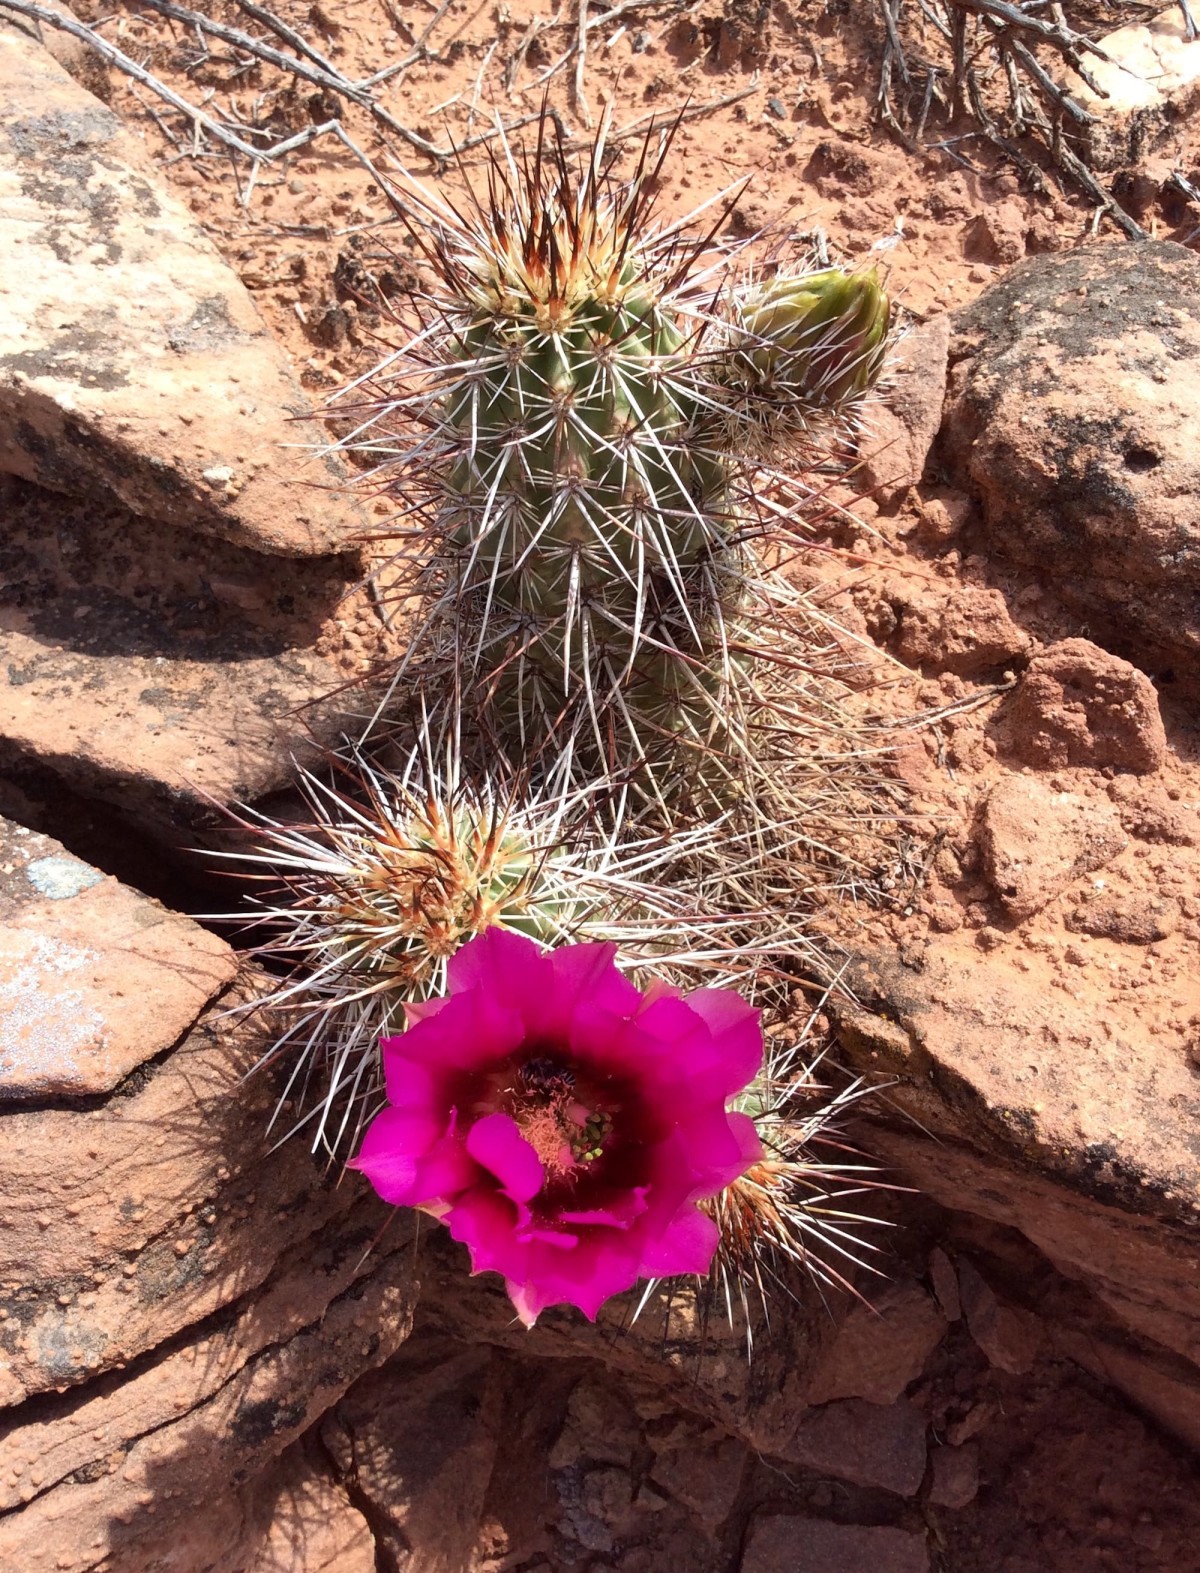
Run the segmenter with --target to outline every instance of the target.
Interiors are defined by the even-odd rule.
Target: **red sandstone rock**
[[[286,1450],[279,1460],[253,1487],[255,1505],[272,1515],[267,1531],[245,1568],[245,1573],[376,1573],[376,1544],[367,1521],[351,1502],[344,1487],[335,1481],[314,1450],[299,1442]]]
[[[1015,1307],[1004,1304],[968,1260],[960,1256],[957,1267],[963,1309],[971,1336],[993,1366],[1012,1374],[1023,1374],[1032,1368],[1042,1340],[1041,1328],[1035,1317]]]
[[[913,1406],[902,1400],[886,1407],[853,1399],[824,1405],[805,1414],[789,1442],[785,1457],[808,1468],[862,1486],[873,1486],[904,1496],[916,1495],[926,1468],[925,1420]]]
[[[1108,794],[1116,806],[1124,829],[1132,836],[1147,842],[1185,847],[1200,845],[1200,815],[1194,806],[1177,800],[1183,795],[1177,786],[1171,793],[1160,783],[1121,776],[1108,783]]]
[[[88,92],[106,103],[111,102],[112,84],[106,60],[81,39],[52,25],[11,13],[0,16],[0,28],[18,31],[40,44],[57,63]],[[74,19],[72,11],[59,0],[39,0],[44,9]]]
[[[193,826],[213,817],[213,803],[245,802],[289,785],[297,762],[315,759],[315,739],[335,737],[346,700],[318,701],[344,684],[346,669],[320,652],[355,567],[353,558],[289,562],[286,575],[258,554],[137,518],[120,508],[85,508],[0,476],[6,548],[5,583],[12,600],[0,632],[0,775],[27,773],[45,786],[104,801],[133,824],[131,839],[196,843]],[[240,592],[254,592],[255,605],[238,604]],[[341,630],[329,642],[340,648]]]
[[[1024,658],[1031,646],[1031,638],[1013,622],[1002,595],[997,590],[974,586],[952,587],[939,585],[907,589],[888,597],[898,622],[890,640],[898,657],[909,665],[932,672],[951,672],[961,676],[980,675]]]
[[[1013,751],[1019,759],[1043,769],[1088,766],[1146,773],[1157,771],[1166,759],[1167,744],[1154,685],[1135,667],[1084,639],[1067,639],[1034,657],[1011,698],[1007,719],[1011,730]]]
[[[932,1504],[958,1510],[968,1506],[975,1498],[979,1489],[979,1446],[971,1441],[957,1447],[937,1447],[930,1455],[931,1479],[928,1499]]]
[[[77,83],[24,31],[7,27],[0,32],[0,173],[20,196],[0,214],[0,253],[6,257],[5,287],[0,292],[0,469],[80,497],[114,495],[132,512],[269,553],[300,557],[343,551],[365,528],[364,518],[345,492],[346,472],[336,460],[301,455],[327,442],[285,357],[267,331],[252,300],[181,202],[160,185],[142,150],[114,114]]]
[[[1105,899],[1095,899],[1078,907],[1066,917],[1067,926],[1074,931],[1127,943],[1147,945],[1167,938],[1177,930],[1180,920],[1180,910],[1177,902],[1169,898],[1158,898],[1145,893]]]
[[[955,1268],[946,1253],[941,1247],[934,1247],[929,1256],[929,1276],[938,1304],[947,1320],[951,1322],[958,1321],[963,1313]]]
[[[941,314],[913,329],[900,341],[889,364],[885,397],[869,407],[858,447],[861,483],[886,508],[919,482],[941,423],[950,336],[950,317]]]
[[[739,1573],[927,1573],[930,1565],[925,1540],[916,1534],[888,1527],[864,1527],[782,1515],[758,1516],[751,1525]]]
[[[819,1405],[836,1399],[859,1398],[884,1406],[898,1399],[923,1370],[928,1359],[946,1332],[946,1318],[922,1288],[911,1282],[897,1282],[871,1298],[870,1304],[853,1304],[815,1369],[807,1394],[808,1402]]]
[[[1200,311],[1200,259],[1183,247],[1160,241],[1121,241],[1021,261],[956,318],[941,450],[953,477],[979,497],[990,546],[996,555],[1025,566],[1084,621],[1092,638],[1139,661],[1174,668],[1178,676],[1200,672],[1200,552],[1194,499],[1200,489]]]
[[[1009,916],[1020,921],[1039,911],[1083,874],[1102,868],[1126,845],[1118,817],[1106,800],[1085,800],[1075,793],[1056,792],[1035,777],[1011,775],[1000,782],[987,797],[980,820],[980,845],[985,873]]]
[[[263,1527],[237,1493],[337,1400],[359,1373],[385,1361],[408,1334],[414,1297],[410,1225],[395,1220],[382,1240],[388,1211],[359,1187],[328,1187],[301,1144],[267,1153],[265,1118],[279,1091],[270,1076],[245,1079],[270,1042],[267,1023],[229,1015],[228,1007],[247,997],[247,978],[205,1011],[207,995],[227,980],[233,959],[223,943],[66,854],[56,843],[11,831],[0,856],[2,910],[28,926],[5,931],[22,935],[71,916],[72,933],[99,958],[75,1014],[96,1006],[129,1074],[112,1094],[113,1063],[79,1053],[74,1083],[61,1079],[62,1040],[52,1035],[23,1066],[25,1092],[48,1063],[56,1098],[48,1107],[0,1106],[0,1567],[27,1570],[110,1566],[124,1573],[158,1573],[165,1545],[180,1573],[244,1573]],[[0,1040],[9,1048],[32,1006],[52,1009],[62,996],[34,997],[32,984],[0,1009]]]
[[[223,940],[68,854],[60,844],[0,818],[0,1106],[24,1100],[104,1093],[184,1035],[207,1003],[235,977],[238,967],[233,953]]]

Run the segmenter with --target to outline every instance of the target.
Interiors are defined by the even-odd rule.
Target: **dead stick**
[[[252,159],[260,158],[262,153],[227,130],[205,112],[181,97],[85,24],[36,4],[34,0],[0,0],[0,9],[12,11],[68,33],[86,43],[111,64],[156,94],[225,146]]]
[[[280,18],[266,8],[255,3],[255,0],[236,0],[241,10],[268,28],[284,41],[315,64],[335,75],[340,75],[335,65],[306,41],[303,37]]]
[[[371,95],[337,73],[320,68],[281,52],[245,33],[167,0],[141,0],[142,4],[166,17],[200,29],[302,79],[333,92],[365,110],[403,140],[440,164],[444,164],[451,155],[451,150],[440,150],[427,140],[405,126],[375,101]]]

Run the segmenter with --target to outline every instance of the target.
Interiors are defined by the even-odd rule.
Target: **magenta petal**
[[[687,996],[686,1004],[707,1026],[712,1036],[714,1048],[727,1071],[728,1083],[723,1090],[726,1097],[742,1090],[761,1071],[763,1062],[763,1043],[760,1012],[750,1006],[733,991],[722,989],[698,989]]]
[[[350,1166],[364,1173],[383,1200],[398,1205],[411,1205],[420,1162],[443,1134],[443,1128],[433,1116],[423,1113],[416,1114],[386,1107],[372,1121],[365,1135],[359,1153]]]
[[[410,1063],[422,1065],[439,1080],[456,1071],[500,1063],[524,1041],[525,1028],[520,1016],[482,990],[473,990],[446,999],[441,1010],[416,1022],[401,1037],[388,1040],[389,1049],[385,1054],[385,1064],[398,1057]]]
[[[479,990],[507,1004],[513,997],[512,990],[521,991],[521,985],[532,975],[536,977],[546,974],[547,966],[542,950],[533,940],[504,928],[492,927],[463,946],[447,961],[447,975],[451,996]]]
[[[401,1038],[383,1039],[381,1045],[388,1102],[395,1108],[417,1111],[431,1111],[444,1107],[443,1078],[437,1068],[409,1058],[404,1051],[408,1041],[408,1034]]]
[[[517,1237],[522,1243],[549,1245],[561,1250],[573,1250],[580,1244],[578,1235],[572,1232],[551,1229],[543,1226],[528,1225],[520,1228],[516,1231]]]
[[[633,1286],[639,1276],[703,1273],[717,1248],[717,1228],[694,1204],[720,1190],[762,1156],[753,1121],[726,1109],[728,1098],[747,1084],[761,1066],[762,1042],[757,1013],[729,991],[703,990],[686,998],[663,984],[640,992],[618,971],[612,946],[565,946],[546,952],[521,935],[495,929],[468,943],[449,964],[448,998],[413,1009],[407,1030],[382,1043],[390,1108],[370,1130],[356,1163],[389,1199],[430,1207],[469,1250],[474,1271],[501,1273],[518,1315],[530,1326],[544,1307],[567,1303],[593,1319],[606,1299]],[[524,1133],[526,1120],[555,1107],[564,1120],[584,1124],[596,1113],[608,1121],[601,1144],[618,1162],[572,1165],[569,1145],[562,1158],[574,1181],[555,1208],[543,1161]],[[579,1103],[554,1104],[523,1071],[528,1058],[542,1055],[578,1071]]]
[[[640,1266],[643,1276],[668,1277],[686,1274],[706,1274],[719,1244],[719,1229],[713,1220],[693,1207],[682,1209],[662,1233],[643,1244]]]
[[[436,999],[420,1001],[409,1001],[404,1003],[406,1026],[410,1028],[417,1023],[438,1014],[447,1002],[444,997]],[[383,1041],[385,1043],[398,1041],[393,1039]]]
[[[505,1287],[519,1318],[526,1328],[532,1328],[546,1303],[531,1285],[518,1283],[506,1278]]]
[[[637,1248],[628,1235],[607,1231],[598,1231],[590,1239],[581,1240],[576,1251],[565,1253],[547,1246],[530,1245],[527,1270],[523,1275],[510,1274],[509,1294],[523,1319],[534,1318],[546,1307],[558,1304],[574,1305],[593,1321],[607,1299],[632,1287],[640,1274]]]
[[[741,1158],[741,1167],[724,1183],[728,1184],[745,1172],[750,1166],[763,1160],[764,1156],[763,1145],[753,1118],[740,1112],[729,1112],[727,1116],[730,1127],[739,1146]]]
[[[515,1205],[498,1192],[477,1186],[459,1197],[443,1219],[453,1238],[466,1245],[470,1253],[473,1272],[496,1271],[507,1277],[523,1280],[527,1277],[529,1247],[518,1241],[515,1235],[517,1212]]]
[[[454,1135],[447,1135],[420,1161],[415,1179],[409,1205],[426,1206],[436,1203],[449,1204],[459,1195],[478,1182],[480,1169],[468,1154],[461,1138]]]
[[[589,1007],[607,1010],[618,1016],[629,1018],[639,1008],[642,996],[636,987],[615,966],[616,945],[595,943],[566,946],[550,952],[550,962],[559,996],[573,1008],[585,1000]]]
[[[514,1201],[527,1202],[537,1195],[544,1185],[545,1177],[543,1166],[532,1146],[522,1137],[514,1120],[507,1114],[497,1112],[486,1116],[474,1124],[468,1133],[466,1143],[468,1153],[499,1180],[503,1188]]]
[[[599,1225],[626,1230],[649,1209],[646,1199],[646,1187],[636,1187],[614,1200],[607,1207],[576,1211],[563,1211],[558,1214],[560,1221],[582,1226]]]

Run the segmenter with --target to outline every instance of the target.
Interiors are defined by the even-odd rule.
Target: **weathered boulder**
[[[941,443],[943,461],[959,483],[979,497],[991,551],[1030,568],[1085,622],[1090,637],[1146,670],[1200,676],[1200,525],[1195,500],[1200,488],[1200,258],[1171,242],[1120,242],[1030,259],[1016,266],[955,319],[950,378]]]
[[[6,826],[2,852],[5,935],[28,933],[64,954],[69,943],[87,951],[72,1000],[55,976],[30,976],[0,1004],[0,1058],[17,1048],[17,1072],[0,1078],[0,1566],[15,1568],[109,1568],[134,1573],[162,1567],[162,1545],[171,1543],[174,1567],[242,1573],[260,1521],[245,1519],[234,1496],[328,1408],[359,1374],[386,1360],[407,1334],[415,1292],[407,1222],[376,1241],[389,1212],[358,1186],[338,1191],[299,1142],[269,1154],[264,1124],[279,1087],[270,1073],[245,1080],[271,1042],[268,1022],[235,1010],[254,987],[223,942],[115,883],[45,839]],[[69,1032],[79,1019],[95,1029],[86,1044],[72,1045]],[[128,956],[127,991],[118,994],[121,953]],[[39,1010],[50,1015],[31,1037],[26,1028]],[[63,1034],[75,1060],[63,1070]]]
[[[49,23],[12,13],[4,13],[0,18],[0,29],[18,31],[40,44],[62,68],[90,93],[106,103],[111,100],[112,86],[107,63],[99,53],[80,38]],[[40,0],[42,8],[74,20],[72,11],[60,0]]]
[[[1102,36],[1098,41],[1103,53],[1088,60],[1090,83],[1070,74],[1070,90],[1078,103],[1094,117],[1084,133],[1089,159],[1100,170],[1144,163],[1147,154],[1160,147],[1180,123],[1186,123],[1200,102],[1200,40],[1190,36],[1183,5],[1173,5]]]
[[[144,153],[116,115],[69,76],[25,29],[0,28],[0,251],[6,265],[0,288],[0,469],[80,497],[116,497],[133,513],[269,553],[301,558],[344,550],[365,530],[364,518],[344,491],[346,473],[335,457],[300,457],[327,442],[282,350],[273,342],[249,295],[181,203],[158,183]]]
[[[238,969],[233,953],[219,938],[70,855],[57,842],[0,818],[0,1103],[108,1093],[142,1064],[176,1044],[211,998],[232,982]]]
[[[882,953],[863,961],[851,979],[859,1004],[834,1003],[840,1042],[857,1069],[898,1078],[888,1096],[900,1117],[872,1122],[869,1143],[907,1179],[945,1206],[992,1220],[1020,1232],[1069,1280],[1083,1287],[1103,1311],[1089,1335],[1095,1346],[1125,1351],[1109,1378],[1194,1445],[1200,1445],[1200,1292],[1200,1186],[1195,1149],[1200,1093],[1186,1054],[1163,1056],[1165,1030],[1177,993],[1185,1014],[1174,1031],[1184,1031],[1197,939],[1182,931],[1172,936],[1180,971],[1160,959],[1166,995],[1155,1012],[1114,972],[1101,1002],[1094,988],[1081,996],[1071,984],[1079,969],[1056,954],[1034,975],[1030,965],[1044,954],[1013,943],[982,951],[959,934],[937,937],[915,970]],[[969,1272],[958,1290],[972,1336],[1004,1370],[1028,1369],[1046,1332],[995,1301]]]
[[[70,502],[25,483],[0,477],[0,511],[3,521],[0,645],[0,772],[34,801],[62,794],[103,801],[136,832],[127,838],[132,852],[149,836],[160,842],[195,844],[195,825],[213,814],[213,805],[253,800],[290,782],[296,761],[310,760],[353,702],[335,694],[361,665],[362,639],[379,626],[366,602],[352,603],[334,620],[356,566],[352,558],[288,561],[286,572],[260,554],[133,516],[123,509]],[[10,797],[7,808],[22,818],[28,811]]]

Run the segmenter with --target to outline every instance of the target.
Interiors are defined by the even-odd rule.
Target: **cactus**
[[[281,1102],[306,1100],[306,1080],[320,1068],[321,1095],[304,1119],[315,1120],[314,1143],[332,1153],[359,1125],[378,1089],[377,1041],[383,1032],[403,1030],[403,1007],[443,992],[446,961],[463,943],[492,926],[506,926],[548,945],[569,937],[587,905],[585,883],[556,839],[562,827],[552,817],[523,812],[501,794],[464,784],[456,767],[435,768],[427,751],[415,752],[400,775],[371,764],[357,753],[339,765],[346,791],[307,771],[297,781],[313,818],[308,823],[278,822],[249,809],[241,821],[254,837],[251,850],[219,854],[271,883],[271,892],[254,903],[269,934],[252,952],[286,979],[253,1008],[274,1010],[286,1024],[271,1053],[299,1044],[301,1050]],[[222,913],[217,920],[245,922],[244,915]]]
[[[432,253],[444,288],[425,347],[434,360],[425,415],[434,443],[417,465],[434,488],[436,553],[449,572],[449,590],[480,655],[548,688],[547,710],[582,690],[601,706],[634,669],[641,649],[659,645],[665,620],[681,622],[694,649],[704,648],[703,580],[708,559],[729,537],[729,476],[723,463],[687,443],[697,413],[687,377],[690,332],[676,298],[680,262],[674,236],[652,230],[647,219],[654,171],[645,157],[634,179],[625,185],[598,174],[603,147],[577,172],[561,143],[541,140],[531,165],[494,165],[488,204],[454,234],[442,220]]]
[[[304,771],[298,783],[311,817],[306,821],[279,820],[246,808],[238,820],[251,839],[245,849],[214,854],[266,887],[255,899],[253,954],[282,979],[249,1008],[269,1011],[280,1028],[267,1060],[289,1051],[296,1057],[272,1125],[292,1106],[295,1130],[308,1125],[315,1148],[340,1155],[355,1138],[380,1090],[379,1037],[403,1029],[405,1006],[443,993],[446,962],[462,944],[493,926],[506,927],[548,946],[581,939],[617,943],[631,963],[684,986],[764,984],[807,953],[790,920],[765,910],[736,916],[717,904],[726,859],[739,867],[751,906],[753,847],[726,823],[674,829],[668,834],[629,821],[604,833],[594,793],[536,801],[523,793],[520,781],[466,780],[455,751],[435,752],[426,735],[397,773],[372,763],[355,750],[333,762],[338,784]],[[245,911],[211,915],[213,920],[247,926]],[[756,920],[762,947],[743,948]]]
[[[652,216],[653,191],[669,142],[652,159],[649,140],[629,181],[605,171],[603,129],[589,157],[577,166],[544,116],[531,158],[504,146],[490,165],[487,194],[457,208],[414,181],[392,198],[439,279],[439,288],[419,302],[413,339],[377,375],[381,401],[373,427],[350,440],[380,455],[380,472],[418,518],[418,586],[443,637],[437,665],[463,667],[490,708],[486,722],[523,761],[540,750],[577,751],[586,733],[589,764],[614,774],[669,747],[679,733],[709,735],[729,706],[729,625],[755,593],[759,566],[746,545],[754,469],[776,436],[842,419],[878,375],[888,326],[888,302],[873,275],[851,276],[836,269],[729,289],[691,221],[662,229]]]
[[[734,1105],[754,1119],[765,1156],[703,1207],[719,1226],[720,1238],[708,1285],[710,1297],[733,1324],[740,1313],[749,1355],[753,1353],[756,1303],[768,1318],[773,1289],[787,1290],[787,1279],[797,1268],[819,1287],[857,1293],[853,1280],[856,1269],[880,1276],[869,1255],[879,1249],[861,1231],[884,1221],[860,1210],[856,1200],[869,1190],[898,1189],[879,1178],[879,1170],[843,1134],[846,1115],[874,1089],[860,1078],[835,1091],[817,1079],[826,1050],[813,1048],[817,1015],[813,1012],[790,1044],[769,1040],[764,1071]]]

